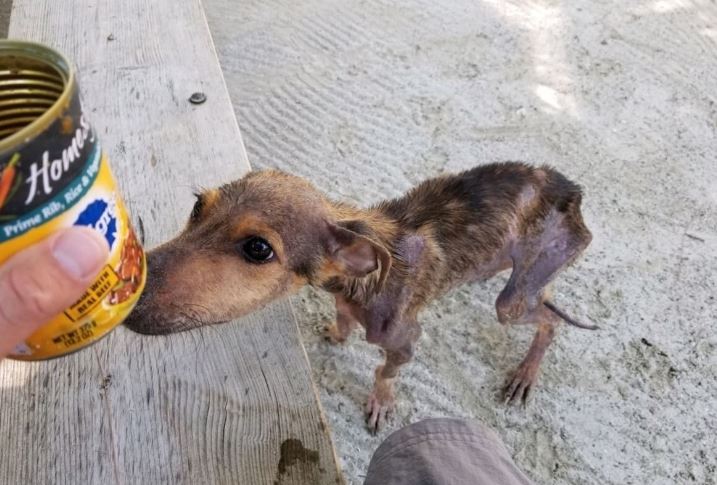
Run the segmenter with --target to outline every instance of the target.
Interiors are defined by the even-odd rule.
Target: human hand
[[[16,254],[0,266],[0,360],[12,351],[16,345],[28,337],[36,330],[77,301],[93,281],[107,260],[109,253],[108,245],[104,238],[92,229],[81,227],[74,227],[57,232],[44,240]]]

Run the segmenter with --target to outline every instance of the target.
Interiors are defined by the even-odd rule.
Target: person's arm
[[[92,229],[75,227],[58,232],[45,240],[16,254],[0,266],[0,359],[10,353],[16,345],[29,336],[37,329],[62,312],[80,298],[105,263],[108,257],[108,247],[105,239]]]

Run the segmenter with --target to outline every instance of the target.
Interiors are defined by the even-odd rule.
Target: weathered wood
[[[0,363],[0,484],[104,484],[108,483],[267,484],[277,483],[306,484],[341,483],[333,448],[310,376],[310,370],[290,307],[284,302],[235,323],[164,337],[146,337],[121,328],[93,347],[70,356],[44,363],[24,363],[7,360]],[[148,247],[168,238],[182,226],[192,204],[190,187],[215,184],[238,177],[250,169],[199,0],[122,0],[14,0],[9,37],[35,40],[54,46],[71,57],[80,70],[80,84],[85,105],[106,149],[132,214],[142,218]],[[187,100],[194,91],[206,92],[207,103],[192,106]]]
[[[0,0],[0,38],[6,38],[8,33],[9,21],[10,12],[12,3],[11,0]]]

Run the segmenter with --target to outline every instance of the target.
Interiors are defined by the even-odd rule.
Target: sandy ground
[[[425,177],[502,159],[552,164],[585,186],[584,212],[595,239],[583,258],[557,280],[556,300],[572,312],[603,327],[597,334],[565,327],[545,360],[540,386],[527,410],[507,408],[496,399],[503,380],[525,354],[533,329],[500,327],[492,305],[506,278],[462,287],[423,312],[424,334],[414,362],[404,368],[398,385],[399,405],[390,427],[376,438],[365,433],[362,410],[380,354],[357,333],[345,348],[329,347],[318,333],[334,317],[330,299],[316,291],[305,290],[293,300],[322,400],[334,432],[336,446],[350,483],[360,483],[372,452],[390,431],[427,416],[462,416],[480,419],[497,430],[520,466],[538,483],[717,483],[717,331],[717,183],[717,6],[714,1],[429,1],[205,0],[205,6],[251,161],[255,168],[276,167],[307,177],[335,198],[366,204],[397,195]]]

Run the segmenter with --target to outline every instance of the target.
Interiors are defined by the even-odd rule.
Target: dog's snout
[[[150,277],[154,274],[159,272],[163,272],[163,268],[164,268],[168,265],[174,251],[163,248],[158,248],[158,249],[151,251],[147,254],[147,258],[148,276]]]
[[[144,290],[135,307],[124,323],[127,328],[139,333],[148,334],[167,333],[161,331],[162,326],[155,314],[157,288],[161,287],[163,283],[162,275],[171,258],[171,251],[167,251],[162,249],[147,252],[147,278]]]

